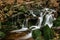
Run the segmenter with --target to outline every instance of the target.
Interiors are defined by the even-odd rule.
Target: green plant
[[[4,38],[5,37],[5,33],[1,31],[0,32],[0,38]]]
[[[51,30],[47,24],[45,27],[44,25],[43,31],[43,35],[45,40],[49,40],[53,38],[54,36],[54,31],[52,29]]]
[[[35,40],[42,40],[41,31],[39,29],[37,30],[32,31],[32,35],[34,39]]]
[[[60,26],[60,15],[57,19],[57,20],[54,21],[54,27],[56,27]]]
[[[14,29],[20,29],[22,26],[20,26],[21,25],[23,24],[23,21],[25,20],[25,16],[23,16],[23,15],[25,15],[26,12],[28,15],[29,18],[31,15],[29,15],[30,13],[28,12],[29,11],[28,8],[26,6],[28,6],[28,5],[22,5],[18,7],[18,6],[16,6],[17,5],[17,0],[15,0],[14,5],[11,5],[9,6],[8,4],[7,6],[4,7],[3,10],[6,13],[9,14],[10,9],[13,12],[12,15],[15,15],[16,14],[16,16],[14,16],[13,18],[11,16],[8,16],[8,18],[6,18],[7,20],[6,22],[0,23],[0,25],[2,28],[0,28],[1,31],[0,31],[0,37],[3,38],[5,37],[5,33],[8,33],[8,31],[14,30]],[[49,28],[48,26],[44,26],[44,28],[42,30],[43,31],[43,35],[45,40],[49,40],[50,38],[53,38],[54,33],[53,32],[52,29]],[[42,40],[41,34],[42,35],[42,32],[40,30],[35,30],[32,32],[33,37],[35,40]],[[34,14],[37,15],[38,17],[41,15],[39,14],[40,13],[39,10],[41,10],[43,7],[42,6],[41,7],[38,6],[38,4],[33,4],[31,8],[34,9]],[[58,17],[56,21],[54,21],[54,26],[60,26],[60,17]],[[29,23],[29,27],[34,24],[36,21],[32,22]],[[47,4],[47,0],[46,1],[44,1],[44,3],[43,3],[45,5]],[[42,25],[44,24],[45,21],[45,15],[44,18],[43,18],[44,20],[43,20],[43,24]],[[17,18],[18,16],[19,15],[20,18]],[[21,18],[21,14],[23,14]],[[15,26],[19,26],[15,28]],[[34,19],[33,16],[31,18],[33,18]],[[9,19],[10,17],[11,19]],[[13,21],[12,19],[14,19]],[[22,13],[19,13],[22,12]],[[16,23],[16,24],[13,24]],[[19,14],[17,15],[17,14]],[[19,19],[19,21],[18,20]],[[21,22],[19,23],[19,22]],[[3,24],[1,25],[1,24]],[[13,25],[13,27],[12,26]],[[7,26],[5,27],[5,26]],[[33,7],[33,8],[32,8]],[[7,13],[8,12],[8,13]],[[9,19],[9,20],[8,20]],[[16,19],[16,20],[15,19]],[[11,21],[10,20],[11,20]],[[15,20],[15,21],[14,20]],[[18,22],[17,21],[18,21]],[[13,23],[12,23],[13,22]]]

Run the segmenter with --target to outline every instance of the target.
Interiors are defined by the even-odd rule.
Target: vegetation
[[[36,15],[39,16],[38,12],[35,11],[38,10],[42,9],[44,7],[52,8],[53,7],[53,9],[56,9],[57,13],[59,12],[60,13],[59,10],[60,8],[59,8],[58,3],[55,1],[56,3],[54,5],[52,5],[52,2],[50,6],[49,2],[47,3],[47,0],[46,1],[42,1],[40,2],[40,1],[38,1],[38,0],[36,1],[36,0],[33,0],[34,2],[33,3],[28,3],[28,4],[26,4],[28,2],[24,1],[24,3],[21,4],[21,5],[20,5],[16,3],[16,0],[15,0],[14,4],[8,4],[3,2],[0,4],[0,39],[3,39],[4,37],[6,37],[7,34],[8,34],[8,32],[10,32],[11,30],[21,29],[22,28],[22,25],[24,21],[26,18],[29,18],[30,20],[29,21],[28,27],[30,27],[31,25],[34,25],[34,23],[32,23],[32,21],[36,22],[37,19],[37,17],[35,18],[32,16],[29,11],[30,9],[33,9]],[[50,38],[50,35],[49,36],[50,32],[49,31],[51,31],[48,27],[42,31],[44,31],[44,38],[45,38],[45,40],[47,40],[47,36],[48,36],[48,38]],[[40,36],[39,35],[42,35],[41,32],[39,32],[39,30],[36,30],[36,34],[35,31],[33,31],[33,37],[36,38],[36,40],[40,40]],[[57,27],[60,26],[60,14],[59,14],[59,16],[58,16],[56,21],[54,21],[54,27]],[[35,21],[33,20],[31,21],[31,19],[36,19]],[[54,6],[55,5],[57,4],[57,6],[56,7]],[[51,32],[53,36],[53,32],[55,32],[53,31],[53,32]],[[46,32],[48,33],[46,34]],[[38,38],[37,36],[39,36]],[[35,35],[34,35],[35,32]],[[51,7],[51,6],[53,6]],[[45,30],[47,30],[45,31]],[[48,35],[46,36],[46,35]],[[54,37],[52,36],[52,37]],[[32,2],[32,1],[31,1]],[[26,2],[26,3],[25,2]],[[48,4],[48,5],[47,4]],[[59,8],[59,9],[58,9]],[[46,35],[45,35],[46,34]],[[37,38],[36,37],[37,37]],[[42,37],[41,38],[42,38]]]

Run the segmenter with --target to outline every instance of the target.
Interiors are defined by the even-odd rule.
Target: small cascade
[[[27,24],[28,24],[28,19],[24,20],[27,22],[25,24],[23,22],[22,27],[23,28],[16,30],[11,31],[13,32],[17,32],[17,33],[29,30],[29,29],[31,29],[29,33],[19,39],[27,39],[32,37],[32,31],[35,30],[40,29],[42,26],[43,21],[44,21],[45,24],[43,24],[44,26],[47,25],[48,25],[50,29],[53,25],[54,17],[53,18],[54,14],[51,13],[56,12],[55,10],[47,8],[43,8],[45,9],[41,9],[43,10],[39,13],[40,15],[38,18],[39,21],[37,22],[39,22],[38,25],[34,26],[36,25],[30,27],[28,30],[28,27],[25,27],[28,25],[24,25]],[[33,10],[28,10],[31,12],[29,13],[33,15],[33,17],[37,17],[33,12]],[[45,20],[44,18],[45,16]]]
[[[26,27],[24,27],[24,25],[22,25],[23,27],[20,29],[11,31],[11,32],[22,33],[23,31],[27,31],[29,29]]]
[[[37,22],[39,22],[38,27],[42,28],[40,27],[42,27],[43,17],[44,16],[42,11],[40,14],[40,17],[38,17],[39,21]]]
[[[43,25],[48,25],[50,29],[53,25],[54,17],[54,14],[51,13],[56,12],[55,10],[47,8],[45,8],[47,14],[45,16],[45,24]]]

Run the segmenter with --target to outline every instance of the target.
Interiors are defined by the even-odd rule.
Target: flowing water
[[[54,17],[53,18],[54,14],[51,13],[56,12],[55,10],[47,8],[43,8],[45,9],[41,9],[43,10],[39,13],[40,15],[38,18],[39,21],[37,22],[39,22],[38,25],[34,26],[36,25],[31,26],[30,29],[31,29],[29,33],[19,39],[27,39],[32,37],[32,31],[38,29],[40,29],[42,26],[43,20],[45,24],[43,25],[48,25],[50,29],[53,25]],[[18,30],[14,30],[10,32],[14,32],[21,33],[21,32],[29,30],[28,27],[27,27],[23,24],[22,23],[22,28]],[[33,12],[33,10],[28,10],[30,11],[30,15],[31,13],[33,17],[37,17]],[[28,20],[26,20],[26,24],[28,24]],[[45,19],[42,18],[46,17],[45,18]]]

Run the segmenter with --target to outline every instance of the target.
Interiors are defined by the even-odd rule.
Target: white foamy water
[[[49,13],[48,14],[47,13],[45,17],[46,21],[45,19],[45,25],[48,25],[50,29],[53,25],[53,21],[57,19],[54,18],[54,14],[51,13],[56,12],[55,10],[47,8],[49,9],[45,11]],[[45,7],[45,9],[46,9],[46,8]]]
[[[32,32],[29,33],[19,39],[27,39],[32,38]]]
[[[56,12],[55,10],[47,8],[45,8],[41,10],[43,11],[41,13],[40,11],[40,16],[38,18],[39,21],[37,22],[39,22],[38,25],[34,26],[36,25],[31,26],[30,29],[31,29],[30,33],[29,33],[19,39],[27,39],[32,37],[32,31],[35,30],[40,29],[42,26],[43,19],[45,22],[44,26],[47,25],[48,25],[50,29],[53,25],[53,21],[56,19],[53,17],[55,15],[51,13]],[[13,30],[12,32],[17,32],[17,33],[29,30],[28,28],[23,25],[22,24],[22,28],[17,30]],[[30,10],[30,13],[34,16],[32,17],[37,17],[34,13],[33,15],[33,10]],[[45,17],[45,19],[42,18]],[[47,13],[47,14],[46,15],[46,13]],[[28,20],[27,19],[27,21],[28,21]]]
[[[26,26],[25,28],[23,24],[21,29],[10,31],[13,32],[20,33],[24,31],[27,31],[28,29]]]
[[[52,14],[47,14],[46,17],[45,25],[48,25],[50,29],[53,25],[53,19]]]

